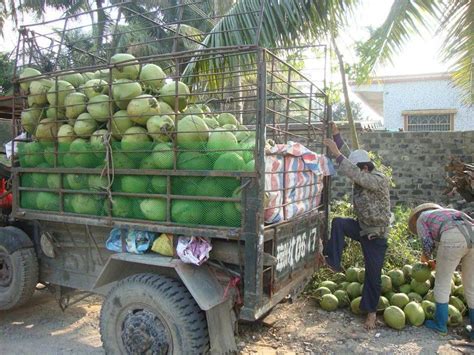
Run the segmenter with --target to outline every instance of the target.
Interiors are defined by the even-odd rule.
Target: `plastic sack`
[[[151,250],[156,253],[166,256],[174,256],[173,235],[163,233],[154,241]]]
[[[188,263],[197,265],[201,265],[209,259],[209,253],[212,249],[212,246],[209,241],[204,238],[200,237],[179,237],[177,246],[176,250],[179,257],[184,263]]]
[[[125,239],[126,245],[126,251],[132,253],[138,254],[142,254],[148,250],[152,244],[156,237],[155,233],[145,231],[131,230],[125,230],[126,235]],[[111,251],[118,252],[123,252],[122,246],[121,233],[121,229],[115,227],[110,233],[107,241],[106,242],[106,248]]]

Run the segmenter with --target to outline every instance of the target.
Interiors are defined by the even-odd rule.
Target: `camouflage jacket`
[[[355,214],[360,222],[368,226],[373,226],[384,227],[389,226],[391,213],[390,212],[389,180],[385,175],[375,170],[368,172],[361,171],[357,166],[351,163],[348,159],[344,158],[339,165],[339,172],[350,179],[354,182],[353,189],[353,202]]]

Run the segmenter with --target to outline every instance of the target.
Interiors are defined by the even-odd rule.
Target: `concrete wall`
[[[384,164],[393,167],[393,179],[396,186],[392,188],[391,193],[392,204],[401,203],[412,205],[424,202],[433,201],[444,204],[463,199],[458,195],[449,199],[443,194],[447,186],[445,180],[446,174],[444,167],[449,161],[450,156],[460,157],[464,162],[474,162],[474,131],[456,132],[365,132],[359,133],[359,140],[362,148],[371,151],[377,152],[383,159]],[[338,198],[351,193],[351,184],[346,177],[338,176],[333,179],[332,198]],[[348,137],[348,133],[343,132],[344,137]]]
[[[462,104],[460,92],[458,88],[449,80],[426,80],[422,81],[387,83],[384,84],[383,95],[384,127],[389,130],[396,131],[404,127],[403,111],[416,110],[449,109],[453,109],[457,110],[454,119],[454,130],[474,130],[474,106],[466,106]]]

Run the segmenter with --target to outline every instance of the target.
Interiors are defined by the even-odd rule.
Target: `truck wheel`
[[[35,291],[35,287],[38,282],[38,263],[36,255],[33,248],[20,249],[10,254],[7,250],[4,245],[0,244],[0,310],[8,310],[26,303],[31,297]]]
[[[209,348],[209,338],[206,317],[184,285],[179,280],[154,274],[137,274],[121,280],[108,294],[102,306],[100,317],[100,329],[101,337],[105,351],[109,354],[201,354],[207,352]]]

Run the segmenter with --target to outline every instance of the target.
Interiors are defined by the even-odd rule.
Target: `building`
[[[392,131],[459,131],[474,130],[474,107],[462,103],[460,89],[455,86],[449,73],[430,74],[391,76],[373,77],[371,84],[359,85],[351,84],[352,91],[366,104],[374,111],[383,118],[383,125],[385,129]]]

